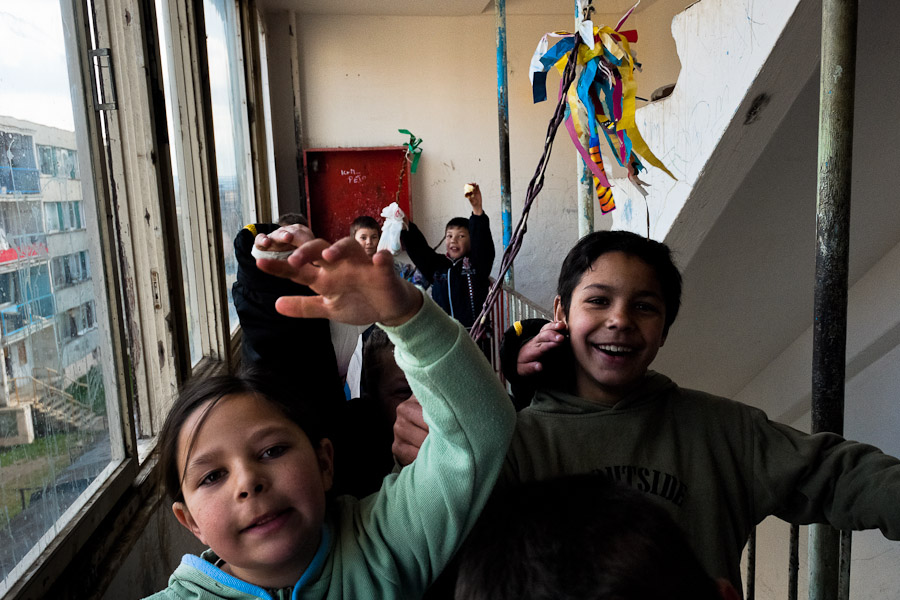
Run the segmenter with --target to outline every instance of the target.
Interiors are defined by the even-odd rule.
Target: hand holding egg
[[[464,185],[464,194],[472,206],[473,214],[478,215],[483,214],[482,199],[480,189],[477,183],[472,182]]]

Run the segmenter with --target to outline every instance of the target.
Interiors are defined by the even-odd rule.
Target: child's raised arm
[[[346,497],[338,498],[332,511],[333,551],[321,571],[331,579],[328,586],[340,586],[344,597],[363,598],[419,597],[449,561],[477,519],[499,476],[515,423],[515,415],[503,385],[463,327],[413,286],[395,276],[389,253],[380,251],[371,260],[358,243],[348,237],[333,245],[318,239],[301,245],[287,261],[259,260],[258,267],[272,274],[284,276],[314,289],[321,297],[281,297],[276,308],[285,315],[335,319],[350,323],[380,322],[395,346],[396,360],[423,409],[429,433],[414,463],[397,475],[387,476],[380,491],[359,501]]]

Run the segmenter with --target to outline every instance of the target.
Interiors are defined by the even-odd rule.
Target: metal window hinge
[[[95,111],[114,110],[118,108],[117,102],[114,71],[111,53],[109,48],[100,48],[90,51],[89,55],[92,63],[92,86]]]

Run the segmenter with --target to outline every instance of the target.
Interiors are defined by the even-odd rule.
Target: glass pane
[[[80,93],[78,81],[69,81],[67,58],[59,0],[33,0],[4,3],[0,34],[5,49],[0,55],[0,194],[0,456],[0,591],[1,596],[95,489],[124,454],[118,435],[114,444],[109,429],[117,430],[119,420],[109,378],[108,332],[95,316],[106,296],[101,270],[88,265],[102,265],[93,248],[98,232],[96,222],[83,220],[81,201],[95,202],[81,178],[90,168],[78,168],[77,159],[91,155],[85,141],[76,135],[76,123],[71,94]]]
[[[233,250],[233,239],[244,225],[255,221],[255,204],[253,199],[252,166],[250,155],[249,129],[246,117],[246,101],[243,73],[242,49],[234,0],[204,0],[210,85],[212,105],[224,249],[226,281],[228,293],[230,329],[234,332],[239,322],[234,308],[231,289],[236,278],[237,266]]]
[[[181,244],[181,259],[186,306],[191,364],[195,365],[202,359],[202,340],[200,324],[200,304],[197,292],[201,287],[198,277],[200,254],[194,249],[195,233],[204,226],[199,223],[192,223],[197,214],[192,211],[187,188],[182,179],[182,175],[185,171],[185,155],[181,135],[181,115],[178,108],[175,78],[175,73],[180,71],[175,68],[172,47],[172,21],[169,16],[168,3],[161,0],[156,0],[156,6],[159,22],[160,48],[166,104],[172,168],[179,236]]]
[[[263,109],[267,149],[267,165],[268,163],[271,215],[279,215],[274,154],[272,120],[268,72],[267,37],[264,26],[264,20],[261,16],[258,20],[258,39],[260,58],[260,73],[262,93],[260,99]]]

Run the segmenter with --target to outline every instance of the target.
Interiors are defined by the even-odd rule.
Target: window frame
[[[89,264],[81,277],[102,276],[105,283],[106,301],[79,307],[82,322],[90,311],[94,324],[109,323],[108,335],[103,341],[111,356],[103,365],[110,397],[118,398],[120,418],[109,421],[122,443],[121,457],[116,455],[101,479],[66,513],[73,515],[23,575],[8,588],[8,598],[72,597],[70,590],[104,590],[128,554],[122,550],[144,531],[161,505],[155,449],[156,435],[182,380],[233,370],[239,359],[241,330],[230,333],[207,55],[203,0],[167,0],[171,22],[161,23],[152,0],[60,0],[65,29],[70,80],[82,84],[82,95],[73,99],[73,108],[85,121],[76,120],[77,139],[89,140],[74,156],[87,201],[76,205],[81,228],[94,221],[100,229],[90,240],[91,252],[102,264]],[[157,26],[171,29],[176,74],[173,89],[181,115],[184,168],[179,170],[179,185],[186,186],[192,223],[198,223],[193,257],[200,286],[202,361],[191,366],[175,201],[162,83]],[[239,49],[243,56],[246,91],[255,208],[261,220],[272,219],[267,132],[263,120],[258,11],[255,4],[233,0],[240,16]],[[90,94],[98,78],[88,51],[95,47],[111,49],[118,106],[114,110],[96,111],[97,94]],[[40,155],[35,149],[36,167],[40,173]],[[48,262],[48,278],[55,276]],[[60,221],[58,231],[68,231]]]
[[[63,28],[67,50],[70,80],[81,83],[82,95],[73,95],[73,112],[86,118],[76,120],[76,138],[85,140],[89,151],[78,153],[79,171],[83,176],[82,185],[89,189],[87,197],[97,198],[91,207],[97,211],[98,237],[90,241],[95,255],[104,257],[102,268],[106,284],[106,304],[112,309],[94,317],[109,322],[108,343],[110,360],[103,363],[105,380],[120,401],[120,407],[128,407],[131,392],[125,376],[125,330],[118,310],[121,298],[117,265],[113,259],[114,248],[107,190],[108,175],[103,151],[100,121],[87,96],[91,87],[92,72],[86,49],[90,47],[90,37],[85,5],[67,0],[60,1],[63,20],[75,26]],[[129,410],[119,410],[120,418],[109,420],[111,443],[122,442],[122,456],[118,456],[114,446],[109,465],[88,489],[66,512],[61,519],[70,516],[53,539],[37,556],[33,563],[12,584],[7,590],[8,598],[44,597],[50,583],[55,582],[68,565],[67,559],[86,546],[96,531],[102,515],[112,512],[116,505],[132,486],[138,473],[134,436],[127,433],[134,430]]]

